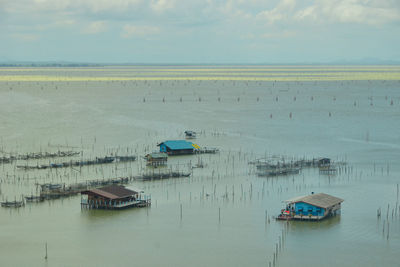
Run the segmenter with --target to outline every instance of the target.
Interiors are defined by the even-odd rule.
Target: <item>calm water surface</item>
[[[147,182],[133,182],[127,187],[143,189],[152,196],[152,207],[119,211],[81,210],[79,196],[33,204],[17,209],[0,208],[0,266],[267,266],[272,263],[275,247],[283,231],[288,231],[276,265],[286,266],[398,266],[400,246],[400,215],[397,186],[400,182],[400,92],[399,67],[346,67],[341,68],[325,67],[153,67],[113,67],[94,69],[67,69],[36,68],[4,69],[0,71],[0,141],[2,155],[74,149],[82,152],[82,159],[111,154],[136,154],[140,158],[135,162],[70,169],[24,171],[16,169],[16,165],[49,163],[49,159],[24,161],[0,165],[0,200],[13,200],[37,192],[36,183],[73,183],[86,180],[136,175],[146,171],[143,155],[157,149],[157,144],[165,140],[183,138],[183,131],[190,129],[200,133],[195,141],[200,146],[219,147],[221,152],[215,155],[169,157],[168,168],[188,171],[189,165],[203,162],[207,167],[194,170],[191,177]],[[324,192],[344,199],[341,216],[320,222],[291,222],[287,224],[273,220],[283,206],[282,200],[311,193]],[[293,158],[326,156],[349,164],[334,176],[320,175],[316,169],[304,169],[299,175],[269,178],[258,178],[248,161],[273,154]],[[376,219],[377,208],[382,208],[382,218]],[[48,245],[48,260],[44,259],[46,241]]]

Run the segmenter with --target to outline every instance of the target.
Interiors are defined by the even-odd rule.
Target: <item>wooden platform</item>
[[[81,203],[81,207],[83,208],[92,209],[114,209],[114,210],[130,208],[137,207],[143,207],[150,206],[151,204],[151,200],[149,199],[144,200],[128,201],[119,203],[104,205],[99,205],[93,202],[89,203],[86,199],[82,199]]]

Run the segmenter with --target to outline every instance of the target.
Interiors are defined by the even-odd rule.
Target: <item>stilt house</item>
[[[141,194],[141,192],[137,192],[126,188],[124,186],[116,185],[111,185],[109,186],[103,187],[95,189],[92,189],[81,192],[81,195],[87,195],[87,199],[82,199],[81,205],[88,208],[101,209],[120,209],[132,207],[139,207],[146,206],[150,205],[150,197]]]
[[[285,201],[287,204],[286,209],[282,210],[280,215],[279,215],[278,219],[286,219],[309,220],[320,220],[330,216],[334,216],[340,213],[341,208],[341,204],[344,200],[327,194],[321,193],[316,194],[312,194],[308,196],[300,197],[292,199]]]
[[[200,149],[201,148],[197,145],[185,140],[168,140],[170,141],[166,141],[159,144],[158,145],[160,148],[160,152],[163,152],[168,154],[169,155],[179,155],[194,154],[196,150]]]
[[[146,155],[145,157],[147,161],[146,165],[150,166],[154,166],[154,167],[158,166],[162,166],[167,164],[168,156],[166,153],[157,152],[153,152]]]

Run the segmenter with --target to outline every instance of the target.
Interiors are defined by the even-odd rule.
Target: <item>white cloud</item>
[[[286,0],[278,1],[274,3],[270,1],[261,1],[254,0],[250,2],[241,0],[227,0],[218,6],[219,12],[224,15],[224,19],[231,21],[241,21],[246,20],[253,24],[256,21],[270,25],[281,23],[290,24],[294,26],[300,22],[337,23],[352,23],[370,25],[381,25],[400,21],[400,0],[314,0],[306,3],[302,1],[290,0]],[[209,0],[215,7],[215,1]]]
[[[200,17],[203,21],[207,21],[207,16],[217,18],[221,21],[246,20],[260,19],[272,25],[278,22],[285,21],[290,22],[309,21],[372,24],[384,24],[400,20],[400,0],[312,0],[308,2],[292,0],[271,1],[263,0],[210,0],[204,1],[198,0],[84,0],[1,0],[0,4],[0,10],[11,16],[18,14],[30,17],[47,17],[56,14],[61,17],[77,20],[77,16],[87,17],[88,14],[95,16],[102,15],[94,20],[114,19],[119,20],[122,14],[130,18],[142,17],[145,21],[152,19],[151,14],[161,15],[168,11],[174,11],[168,19],[176,19],[180,15],[188,17]]]
[[[317,9],[316,6],[310,6],[300,10],[295,14],[294,19],[297,20],[306,20],[308,19],[314,21],[318,20],[319,15],[316,9]]]
[[[152,35],[156,35],[160,33],[160,28],[153,26],[139,26],[128,24],[126,24],[123,28],[121,35],[122,37],[128,39],[126,38],[140,37],[144,37]]]
[[[334,1],[330,0],[320,0],[322,1],[317,1],[312,5],[297,11],[294,16],[294,20],[301,21],[309,21],[338,23],[353,23],[373,25],[381,25],[397,21],[400,21],[400,7],[391,1],[386,1],[356,0],[338,0]]]
[[[73,0],[75,8],[76,7],[81,7],[81,6],[85,7],[93,12],[98,13],[96,12],[110,11],[125,12],[130,9],[138,6],[144,1],[140,0],[89,0],[83,1],[77,0]],[[58,0],[61,1],[65,1],[63,0]],[[53,0],[49,0],[47,1],[51,1]]]
[[[269,24],[273,24],[276,22],[290,19],[292,11],[293,11],[296,5],[296,1],[294,0],[283,0],[278,3],[277,6],[272,9],[263,11],[256,15],[260,19],[266,20]]]
[[[107,25],[105,21],[96,21],[92,22],[82,30],[82,33],[87,34],[97,34],[103,32],[107,30]]]
[[[0,30],[4,36],[11,36],[0,44],[8,54],[14,44],[22,40],[37,41],[27,53],[36,56],[36,49],[73,51],[75,47],[65,43],[65,39],[78,42],[83,36],[78,33],[89,35],[84,38],[91,41],[80,45],[95,54],[92,50],[92,41],[98,42],[107,51],[110,36],[114,35],[111,46],[124,57],[123,49],[132,45],[142,45],[138,39],[157,39],[157,42],[148,42],[148,46],[140,48],[150,51],[163,49],[169,53],[162,53],[167,58],[175,52],[178,59],[181,51],[185,52],[187,57],[200,58],[200,53],[193,53],[193,47],[199,47],[202,52],[212,54],[216,51],[223,53],[215,53],[216,58],[223,58],[222,54],[229,55],[228,51],[238,51],[228,56],[237,55],[246,60],[245,56],[253,53],[246,50],[250,43],[259,45],[260,49],[274,45],[280,50],[292,46],[296,49],[303,45],[303,51],[313,50],[324,45],[335,47],[342,44],[345,36],[347,42],[353,44],[352,54],[361,54],[360,47],[377,47],[376,52],[368,49],[367,53],[398,55],[398,26],[400,22],[400,0],[223,0],[0,0]],[[110,54],[102,53],[98,58],[105,57],[113,58]],[[370,25],[378,25],[383,31],[378,31]],[[284,51],[281,56],[289,58],[288,51]],[[128,42],[123,38],[132,38],[136,42]],[[95,34],[109,30],[109,34]],[[55,41],[46,42],[47,38]],[[113,33],[111,29],[118,29]],[[80,49],[74,52],[84,51]]]
[[[152,0],[150,5],[151,9],[155,11],[156,12],[161,13],[167,10],[172,9],[175,7],[176,1],[174,0]]]
[[[86,12],[91,12],[95,13],[105,11],[111,12],[112,11],[120,11],[118,12],[126,11],[127,9],[135,7],[141,4],[145,0],[76,0],[17,0],[19,1],[6,0],[5,7],[6,11],[10,13],[14,13],[32,11],[30,12],[53,11]]]

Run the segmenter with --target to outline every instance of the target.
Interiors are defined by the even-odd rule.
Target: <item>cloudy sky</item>
[[[346,61],[357,61],[367,58],[400,61],[400,0],[207,0],[0,0],[0,62],[9,61],[55,61],[131,63],[300,63]]]

